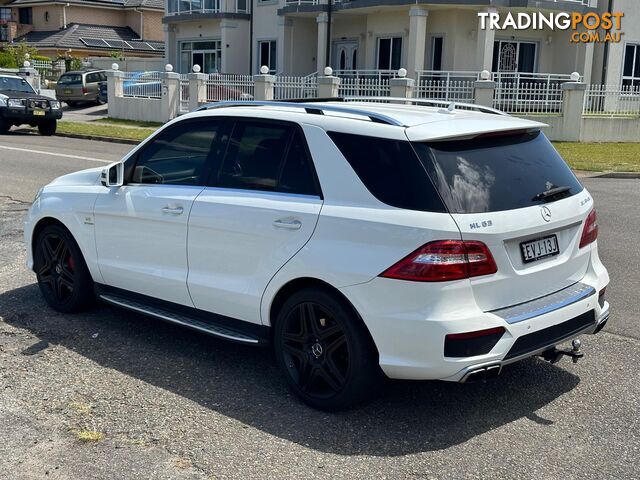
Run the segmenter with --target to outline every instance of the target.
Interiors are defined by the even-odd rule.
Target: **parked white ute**
[[[474,105],[439,106],[436,102],[378,103],[372,101],[242,102],[211,105],[168,123],[116,164],[62,176],[40,190],[24,223],[29,267],[35,271],[42,294],[52,308],[68,313],[90,306],[95,299],[247,345],[273,344],[278,362],[295,393],[312,406],[332,410],[348,407],[373,395],[380,378],[473,381],[497,375],[504,365],[537,354],[554,363],[563,355],[580,358],[579,342],[565,352],[555,348],[557,344],[603,329],[610,312],[604,294],[609,277],[598,256],[596,215],[591,197],[546,138],[540,124]]]

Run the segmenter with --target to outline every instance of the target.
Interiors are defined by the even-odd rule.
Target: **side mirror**
[[[118,162],[108,166],[102,171],[101,178],[101,182],[103,186],[110,187],[121,187],[124,183],[124,163]]]

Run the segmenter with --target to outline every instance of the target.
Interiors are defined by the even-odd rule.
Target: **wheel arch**
[[[375,351],[379,355],[378,349],[368,328],[362,317],[351,301],[337,288],[325,281],[314,277],[301,277],[290,280],[279,288],[273,298],[269,307],[269,322],[271,335],[273,335],[275,323],[280,310],[288,298],[294,293],[307,288],[314,288],[322,290],[336,297],[347,306],[364,328]]]

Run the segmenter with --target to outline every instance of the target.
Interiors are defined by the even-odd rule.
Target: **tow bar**
[[[581,345],[581,341],[578,339],[574,339],[572,342],[572,350],[564,349],[558,349],[555,347],[551,349],[547,350],[541,354],[542,358],[548,361],[552,364],[556,363],[564,356],[572,357],[571,358],[574,364],[578,362],[578,360],[584,357],[584,353],[580,349]]]

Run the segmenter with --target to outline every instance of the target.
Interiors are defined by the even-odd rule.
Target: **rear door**
[[[544,135],[538,131],[507,135],[493,135],[467,140],[414,144],[460,230],[463,240],[478,240],[484,242],[493,254],[498,270],[496,274],[471,279],[476,302],[485,311],[520,303],[554,292],[577,282],[585,275],[589,260],[590,248],[579,249],[579,244],[584,220],[593,207],[591,198]]]
[[[195,201],[190,216],[188,238],[188,287],[195,306],[200,309],[255,323],[260,323],[260,301],[267,284],[277,271],[304,246],[314,231],[322,204],[321,194],[303,132],[297,125],[283,122],[252,119],[237,119],[234,124],[222,166]]]

